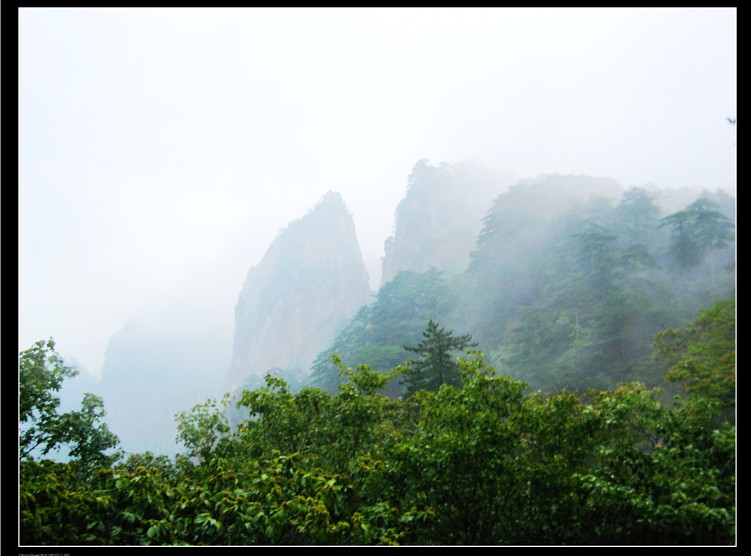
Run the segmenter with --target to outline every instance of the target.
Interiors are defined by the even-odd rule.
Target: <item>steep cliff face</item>
[[[285,372],[295,375],[308,372],[316,355],[326,348],[359,308],[371,299],[367,274],[357,240],[354,223],[340,195],[329,191],[305,217],[292,223],[277,236],[259,264],[250,270],[236,306],[233,358],[225,387],[231,391],[255,381],[272,369],[281,374]]]
[[[511,177],[499,174],[473,162],[465,162],[454,165],[444,164],[433,166],[425,159],[417,162],[409,178],[406,195],[396,209],[394,234],[385,241],[382,271],[382,283],[387,283],[400,271],[426,272],[432,267],[451,275],[458,275],[467,268],[476,239],[482,227],[482,220],[493,199],[511,184]]]

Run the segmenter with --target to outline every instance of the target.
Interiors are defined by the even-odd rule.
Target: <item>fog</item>
[[[187,297],[232,334],[233,308],[250,265],[256,265],[280,229],[306,213],[327,190],[339,191],[354,218],[372,289],[380,284],[381,260],[410,171],[417,160],[456,162],[472,159],[523,179],[545,173],[580,174],[613,178],[625,186],[702,187],[735,191],[735,126],[737,71],[735,9],[19,9],[19,350],[52,335],[61,354],[73,357],[94,375],[99,374],[109,339],[130,319],[154,307]]]

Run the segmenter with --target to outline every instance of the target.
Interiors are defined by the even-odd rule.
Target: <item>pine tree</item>
[[[728,218],[719,211],[719,204],[703,196],[683,210],[670,215],[661,220],[661,226],[670,226],[672,243],[670,249],[671,254],[681,269],[686,270],[694,267],[701,263],[706,252],[726,246],[733,237],[732,231],[733,225]]]
[[[405,374],[406,395],[411,395],[419,390],[438,390],[442,384],[461,386],[461,373],[458,365],[452,356],[452,352],[464,350],[477,345],[469,335],[454,336],[452,331],[448,331],[430,319],[427,329],[423,332],[424,340],[415,347],[403,346],[407,350],[419,354],[420,359],[411,363],[409,369]]]

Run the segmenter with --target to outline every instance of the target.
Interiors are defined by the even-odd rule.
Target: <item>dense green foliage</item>
[[[710,308],[699,312],[698,318],[684,329],[666,330],[656,336],[653,358],[668,370],[667,377],[669,381],[682,384],[687,393],[695,396],[688,400],[700,399],[703,404],[710,404],[710,413],[719,410],[724,411],[729,415],[734,413],[735,403],[736,368],[735,355],[735,299],[720,300]]]
[[[145,453],[91,469],[78,461],[61,463],[24,457],[20,463],[20,540],[22,544],[298,545],[441,544],[447,545],[672,544],[729,545],[735,541],[735,428],[731,417],[713,401],[729,394],[727,372],[734,358],[734,314],[732,302],[719,302],[685,329],[668,331],[657,337],[654,356],[689,387],[675,406],[662,405],[658,393],[639,383],[625,383],[609,390],[530,392],[525,383],[496,373],[477,351],[459,360],[462,382],[394,400],[381,394],[387,383],[406,370],[399,366],[385,374],[363,366],[348,369],[337,356],[333,359],[346,379],[335,396],[308,386],[294,394],[282,379],[268,376],[264,387],[244,391],[238,403],[250,416],[236,428],[228,426],[225,403],[208,402],[179,417],[179,431],[187,451],[173,460]]]
[[[443,319],[449,310],[452,296],[450,287],[438,271],[432,270],[425,273],[401,272],[381,288],[372,304],[362,307],[344,331],[340,333],[330,348],[319,355],[312,368],[311,384],[334,394],[343,380],[339,367],[332,363],[332,356],[336,354],[349,364],[366,363],[375,370],[386,372],[411,358],[404,345],[418,342],[429,321]],[[400,381],[395,380],[386,385],[386,392],[395,396],[401,393]]]

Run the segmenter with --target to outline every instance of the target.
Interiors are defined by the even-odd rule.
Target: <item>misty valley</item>
[[[722,191],[626,187],[610,178],[549,174],[518,181],[476,162],[432,164],[421,159],[413,167],[383,251],[381,286],[373,292],[356,234],[356,224],[341,194],[329,191],[305,214],[280,231],[237,293],[232,337],[188,296],[131,321],[110,339],[100,381],[78,372],[49,338],[19,353],[20,543],[30,545],[724,545],[735,543],[735,292],[735,198]]]

